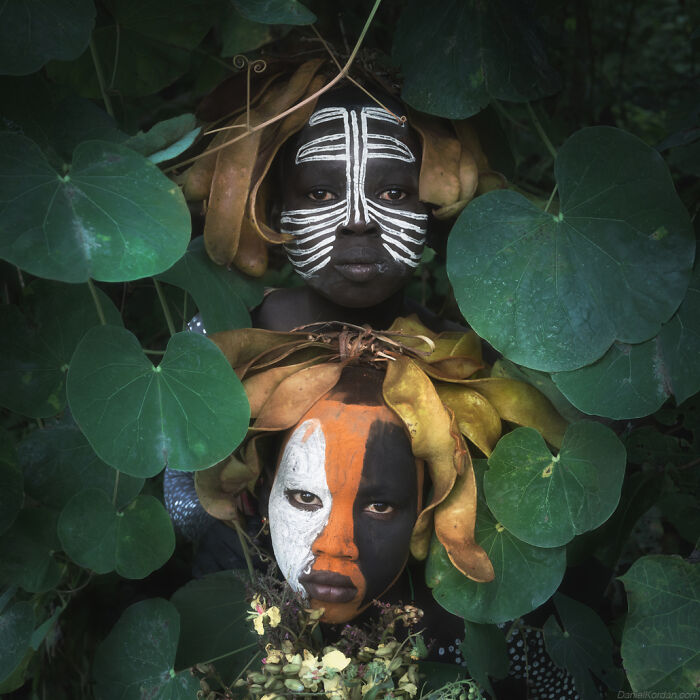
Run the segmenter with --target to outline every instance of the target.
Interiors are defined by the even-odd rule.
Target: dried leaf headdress
[[[272,196],[270,170],[275,157],[285,142],[305,125],[315,108],[318,91],[333,78],[332,65],[326,59],[316,58],[292,68],[273,64],[257,78],[252,90],[243,91],[244,103],[232,108],[223,84],[208,101],[208,114],[212,113],[211,104],[217,100],[227,107],[228,117],[217,122],[217,134],[194,164],[178,177],[188,201],[206,201],[204,237],[207,252],[214,262],[223,265],[234,265],[247,274],[260,277],[267,267],[267,244],[281,244],[289,237],[273,229],[269,217],[269,203]],[[408,122],[418,133],[422,142],[422,163],[419,185],[419,199],[433,205],[436,218],[449,218],[456,215],[475,195],[485,190],[505,186],[501,175],[490,170],[475,131],[468,121],[452,122],[406,109]],[[302,106],[263,128],[259,127],[306,99]],[[246,135],[227,146],[223,145],[243,134]]]
[[[477,581],[490,581],[494,572],[487,555],[474,539],[476,513],[476,486],[468,442],[489,456],[502,432],[502,421],[534,427],[554,446],[560,446],[566,423],[539,390],[518,380],[490,377],[482,360],[480,340],[473,332],[433,334],[414,317],[398,318],[386,333],[365,328],[328,324],[312,332],[281,333],[257,329],[227,331],[211,336],[225,354],[242,381],[251,405],[251,423],[248,436],[242,447],[226,461],[196,474],[196,486],[202,505],[214,516],[227,522],[241,519],[238,496],[246,490],[253,492],[261,470],[259,443],[268,434],[288,430],[339,381],[344,366],[367,363],[385,371],[382,389],[386,405],[392,409],[405,425],[415,457],[424,460],[432,485],[431,498],[418,517],[411,536],[411,553],[418,559],[426,559],[433,531],[445,548],[452,562],[465,576]]]

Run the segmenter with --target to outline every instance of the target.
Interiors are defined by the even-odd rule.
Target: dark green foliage
[[[438,603],[466,621],[462,652],[468,669],[425,662],[426,694],[467,673],[500,699],[498,682],[508,671],[503,623],[536,610],[522,625],[537,625],[554,662],[571,674],[581,697],[594,697],[596,683],[617,690],[691,692],[700,685],[699,572],[689,560],[700,536],[700,362],[700,267],[694,263],[700,204],[699,8],[695,2],[538,2],[530,9],[513,0],[384,3],[375,16],[354,63],[398,86],[410,107],[453,120],[472,115],[491,167],[507,175],[510,188],[475,197],[451,228],[443,226],[406,291],[449,321],[467,322],[502,354],[492,373],[528,381],[545,393],[571,424],[560,450],[552,451],[532,429],[507,430],[488,461],[476,460],[479,499],[476,537],[495,565],[496,581],[480,584],[463,577],[434,539],[426,565],[426,579]],[[214,662],[202,675],[229,685],[258,651],[242,579],[228,571],[190,582],[191,547],[176,541],[161,499],[162,467],[204,468],[227,456],[244,436],[250,414],[241,385],[217,347],[203,336],[178,332],[197,311],[209,333],[248,325],[265,287],[299,283],[278,255],[261,281],[211,263],[173,171],[173,163],[198,152],[207,126],[194,116],[204,95],[235,71],[230,57],[265,58],[271,76],[276,57],[324,55],[310,23],[330,42],[340,61],[347,60],[374,4],[363,0],[329,3],[318,0],[16,0],[0,9],[0,295],[0,693],[12,697],[193,700],[202,686],[189,667]],[[575,585],[582,572],[601,572],[596,581]]]

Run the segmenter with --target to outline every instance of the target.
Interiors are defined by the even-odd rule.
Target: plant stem
[[[39,429],[43,429],[44,427],[44,423],[42,419],[40,418],[38,418],[36,419]]]
[[[93,37],[91,37],[89,44],[92,58],[104,105],[107,112],[114,119],[114,113],[110,99],[108,94],[103,72],[99,57],[96,48]]]
[[[153,278],[154,285],[163,311],[170,334],[172,336],[176,334],[174,323],[164,295],[162,287],[157,279]]]
[[[556,183],[546,204],[544,211],[545,212],[549,211],[548,210],[558,189],[558,185]]]
[[[246,137],[250,134],[262,129],[284,118],[303,106],[316,99],[322,94],[329,90],[347,75],[382,0],[375,0],[372,8],[353,50],[346,63],[336,77],[316,92],[295,105],[274,117],[251,128],[244,133],[217,146],[207,150],[201,154],[185,160],[167,168],[163,172],[167,173],[196,161],[205,156],[211,155]]]
[[[234,521],[234,525],[239,538],[248,570],[251,581],[253,584],[255,581],[255,575],[253,566],[249,551],[245,539],[245,535],[240,525],[237,521]]]
[[[143,348],[143,352],[146,354],[153,355],[164,355],[166,351],[162,350],[155,350],[147,349]]]
[[[183,305],[182,322],[182,331],[186,331],[188,328],[187,311],[188,293],[186,290],[184,293]]]
[[[97,312],[99,318],[102,325],[107,325],[107,324],[103,309],[97,293],[97,290],[92,279],[88,277],[87,283],[93,299]]]
[[[112,504],[116,507],[118,492],[120,472],[117,468],[116,473],[115,480],[114,484],[112,500]]]
[[[534,111],[534,110],[529,102],[526,103],[529,114],[534,126],[547,149],[554,159],[556,158],[557,152],[544,130],[540,121]]]

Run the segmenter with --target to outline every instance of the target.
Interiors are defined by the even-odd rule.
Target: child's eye
[[[316,510],[322,507],[322,502],[320,498],[313,493],[299,490],[294,491],[287,491],[286,494],[289,501],[293,506],[303,510]]]
[[[306,196],[314,201],[328,201],[336,199],[337,197],[333,192],[319,188],[309,191]]]
[[[404,199],[408,196],[406,192],[398,188],[391,188],[384,191],[379,194],[379,198],[384,200],[395,201],[399,201]]]
[[[387,503],[381,502],[377,502],[369,504],[365,507],[365,511],[377,515],[387,515],[391,514],[394,510],[393,506]]]

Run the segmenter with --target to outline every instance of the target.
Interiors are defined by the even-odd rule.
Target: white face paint
[[[274,554],[281,572],[294,591],[306,596],[306,591],[299,581],[299,576],[305,571],[309,571],[314,559],[311,549],[313,543],[328,523],[332,505],[332,499],[327,483],[325,469],[325,457],[326,441],[320,421],[316,419],[309,419],[300,424],[290,437],[282,455],[269,498],[269,523]],[[296,491],[311,492],[320,499],[322,506],[314,510],[304,510],[291,504],[289,494]]]
[[[286,252],[297,273],[307,279],[329,264],[338,227],[350,225],[350,221],[375,222],[381,230],[382,246],[396,263],[410,267],[418,267],[425,242],[427,215],[394,206],[385,206],[368,198],[364,187],[368,162],[374,159],[393,159],[411,163],[417,162],[415,156],[407,145],[393,136],[370,131],[368,124],[370,120],[391,123],[406,128],[402,123],[382,108],[365,106],[359,111],[342,107],[329,107],[316,111],[309,120],[308,125],[313,126],[336,120],[343,130],[313,139],[299,147],[295,160],[296,164],[318,161],[344,161],[346,166],[346,189],[344,198],[306,209],[284,210],[281,214],[281,231],[294,236],[294,240],[285,245]]]

